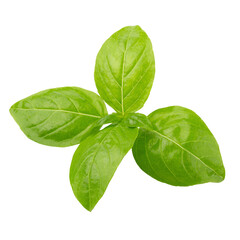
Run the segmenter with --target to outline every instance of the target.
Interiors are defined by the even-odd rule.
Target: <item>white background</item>
[[[239,87],[240,75],[240,1],[188,0],[145,1],[135,0],[108,1],[104,0],[90,1],[16,0],[1,0],[0,5],[0,102],[1,114],[0,135],[1,146],[0,156],[0,239],[6,240],[51,239],[144,239],[185,240],[240,239],[240,139]],[[38,91],[54,87],[69,86],[79,86],[96,92],[93,75],[96,54],[104,41],[114,32],[125,26],[138,24],[143,28],[152,40],[156,61],[156,75],[150,97],[140,112],[147,114],[158,108],[174,105],[178,105],[190,108],[200,115],[212,131],[219,143],[226,171],[226,179],[221,184],[212,183],[190,187],[175,187],[158,182],[142,172],[136,164],[130,151],[125,157],[112,180],[105,194],[91,213],[85,210],[74,197],[69,182],[69,166],[76,146],[65,148],[57,148],[40,145],[27,139],[7,111],[13,103]]]

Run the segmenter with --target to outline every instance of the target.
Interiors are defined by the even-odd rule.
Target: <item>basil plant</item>
[[[99,94],[77,87],[65,87],[46,90],[30,96],[14,104],[10,109],[11,114],[26,136],[35,142],[49,146],[64,147],[80,144],[73,157],[70,169],[70,181],[74,194],[78,200],[87,210],[91,211],[103,195],[118,166],[124,157],[131,148],[137,164],[143,171],[158,181],[176,186],[188,186],[210,182],[220,182],[224,180],[225,172],[218,144],[209,129],[197,114],[187,108],[176,106],[158,109],[147,116],[135,112],[142,108],[148,97],[153,83],[155,71],[155,61],[151,41],[145,32],[138,26],[129,26],[123,28],[112,35],[102,46],[97,56],[94,77]],[[108,114],[105,102],[114,109],[116,113]]]

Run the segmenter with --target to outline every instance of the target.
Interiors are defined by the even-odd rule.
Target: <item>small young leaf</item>
[[[203,121],[195,113],[188,109],[176,106],[159,109],[150,114],[149,119],[155,128],[152,130],[139,129],[139,134],[135,142],[133,149],[133,154],[136,161],[140,168],[149,175],[162,182],[177,186],[186,186],[210,182],[220,182],[224,180],[225,176],[225,171],[218,145],[214,137]]]
[[[101,128],[104,124],[110,124],[108,123],[115,124],[116,124],[122,121],[123,120],[123,116],[121,114],[117,113],[114,113],[107,115],[104,117],[100,119],[99,120],[95,125],[97,128]]]
[[[99,129],[95,125],[97,121],[98,121],[107,114],[106,106],[101,98],[95,93],[76,87],[65,87],[61,88],[58,88],[46,90],[30,96],[16,103],[10,108],[10,112],[15,120],[27,137],[37,142],[45,145],[63,147],[74,145],[79,143],[80,141]]]
[[[95,82],[99,93],[106,102],[118,112],[123,113],[134,112],[138,110],[143,106],[149,95],[153,82],[155,71],[155,61],[151,42],[146,33],[138,26],[129,26],[124,28],[123,28],[115,33],[104,43],[97,56],[95,68]]]
[[[148,117],[143,114],[137,113],[130,113],[126,115],[122,121],[126,126],[131,127],[140,127],[145,129],[149,129],[152,130],[153,128],[152,124],[148,118]]]
[[[97,133],[97,134],[89,137],[79,145],[73,157],[70,169],[70,180],[73,191],[78,200],[87,210],[91,211],[103,195],[118,166],[123,158],[132,147],[137,136],[138,130],[137,128],[129,128],[121,124],[111,125]]]

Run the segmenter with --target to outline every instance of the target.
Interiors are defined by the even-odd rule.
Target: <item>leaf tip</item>
[[[92,211],[94,208],[96,204],[92,205],[91,203],[90,205],[90,202],[85,203],[87,202],[83,201],[80,201],[77,197],[77,199],[81,204],[87,211],[92,212]]]
[[[14,119],[14,105],[16,104],[14,104],[9,108],[9,112]]]

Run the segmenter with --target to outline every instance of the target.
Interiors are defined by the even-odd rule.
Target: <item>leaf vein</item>
[[[61,92],[54,91],[54,93],[62,95],[66,97],[72,104],[75,108],[78,113],[79,111],[76,105],[75,104],[71,99],[71,98]]]
[[[125,77],[124,75],[125,78],[131,73],[138,63],[144,54],[145,50],[146,50],[146,46],[145,46],[137,58],[137,60],[135,60],[135,62],[131,68],[128,72],[129,73],[126,73]]]
[[[38,108],[37,110],[37,108],[31,109],[17,108],[13,108],[15,109],[25,111],[48,111],[61,112],[75,114],[85,116],[97,118],[102,118],[99,116],[94,115],[83,113],[77,112],[67,111],[69,110],[53,109],[42,109]]]
[[[184,165],[183,152],[184,152],[182,148],[181,151],[181,161],[184,169],[188,176],[190,176],[191,179],[192,177],[192,176],[188,170],[186,168],[185,163]]]
[[[52,115],[54,115],[55,112],[54,112],[50,114],[47,118],[40,122],[29,127],[29,129],[33,128],[37,126],[39,126],[46,122]]]
[[[175,141],[172,139],[162,134],[157,131],[154,130],[152,131],[164,138],[173,143],[188,153],[197,159],[204,165],[211,170],[217,175],[222,178],[222,176],[220,175],[213,169],[205,163],[198,157],[194,154],[185,148],[183,147]]]
[[[121,106],[121,104],[119,100],[111,93],[111,89],[109,87],[106,83],[103,77],[102,76],[101,72],[99,70],[98,73],[99,71],[99,76],[100,76],[102,81],[106,87],[106,88],[110,90],[111,96],[115,99],[117,103]]]
[[[164,157],[162,153],[162,151],[160,152],[162,160],[164,164],[168,170],[171,174],[171,176],[172,174],[174,178],[178,181],[179,181],[175,174],[173,173],[166,163],[164,159]],[[163,150],[163,145],[162,147],[163,143],[162,138],[161,140],[161,147]]]
[[[124,98],[124,99],[135,89],[146,74],[148,71],[152,63],[151,61],[150,63],[141,77],[140,79],[139,77],[139,79],[134,86],[130,91]],[[145,88],[142,89],[145,90]]]
[[[41,136],[43,138],[51,135],[61,130],[69,125],[79,117],[80,116],[77,116],[75,117],[66,123],[65,123],[61,126],[57,128],[52,130],[53,131],[48,132],[45,134]]]
[[[114,80],[114,83],[115,81],[120,88],[121,88],[121,86],[118,82],[112,71],[112,69],[111,69],[108,57],[106,55],[107,63],[108,67],[112,76]]]

